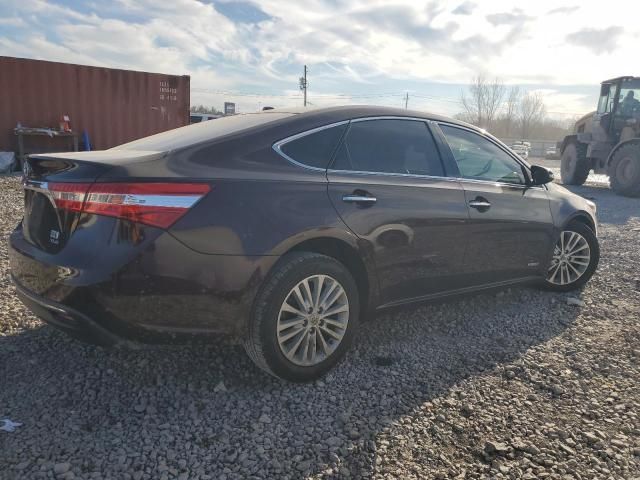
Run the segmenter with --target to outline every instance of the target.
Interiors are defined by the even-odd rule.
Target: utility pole
[[[409,96],[407,91],[405,94],[405,109],[408,109],[408,104]]]
[[[304,96],[304,105],[306,108],[307,104],[307,67],[308,66],[304,65],[304,73],[303,77],[300,77],[299,82],[300,82],[299,87],[301,91],[302,89]]]

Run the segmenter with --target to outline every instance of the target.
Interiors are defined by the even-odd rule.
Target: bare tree
[[[190,112],[193,113],[214,114],[218,114],[222,115],[223,113],[224,112],[218,111],[214,106],[208,107],[205,106],[201,104],[199,105],[192,105],[190,108]]]
[[[468,91],[461,94],[461,98],[464,109],[455,115],[456,119],[468,122],[491,130],[493,134],[508,141],[520,135],[522,139],[562,139],[574,125],[547,116],[546,108],[543,95],[539,92],[524,92],[521,87],[512,86],[507,89],[497,78],[491,85],[480,75],[474,79]]]
[[[455,114],[454,114],[453,118],[454,118],[461,121],[472,124],[476,121],[475,116],[474,118],[469,114],[465,111],[466,112],[459,112]]]
[[[519,86],[512,86],[509,90],[506,101],[505,106],[505,111],[503,116],[506,136],[508,137],[511,135],[511,131],[513,127],[516,122],[517,118],[516,119],[520,99],[521,95]]]
[[[464,108],[468,118],[472,120],[472,123],[482,128],[490,129],[492,125],[505,94],[505,88],[502,82],[496,78],[490,83],[483,74],[478,74],[472,81],[467,95],[462,91],[461,98],[461,102]]]
[[[519,106],[518,119],[520,124],[521,134],[523,139],[527,139],[531,134],[532,126],[533,126],[541,122],[546,116],[546,109],[543,97],[540,92],[529,92],[523,96]]]

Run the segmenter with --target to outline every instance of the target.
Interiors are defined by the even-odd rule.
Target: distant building
[[[224,114],[227,115],[234,115],[236,112],[236,104],[232,102],[224,102]]]

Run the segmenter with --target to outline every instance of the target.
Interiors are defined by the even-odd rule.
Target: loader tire
[[[640,143],[631,143],[621,147],[614,153],[609,166],[610,187],[619,195],[630,197],[640,197]]]
[[[587,149],[587,145],[582,143],[572,142],[567,145],[562,154],[561,163],[561,179],[563,184],[570,185],[583,185],[588,177],[591,167],[591,162],[586,158]]]

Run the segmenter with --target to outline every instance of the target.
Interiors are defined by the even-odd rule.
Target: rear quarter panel
[[[295,166],[275,153],[270,147],[238,160],[235,168],[213,173],[211,192],[171,229],[171,233],[190,247],[202,253],[230,255],[281,255],[299,242],[316,237],[326,236],[339,238],[356,247],[356,237],[347,230],[328,200],[326,176],[324,172]]]

